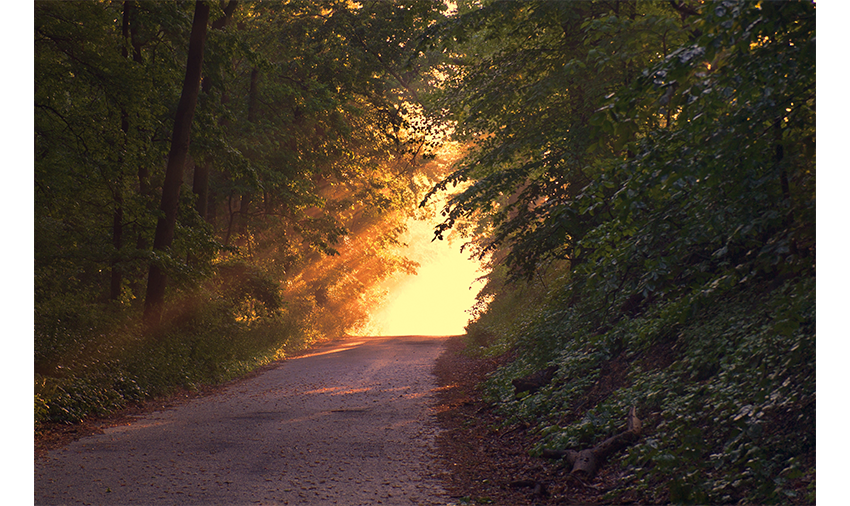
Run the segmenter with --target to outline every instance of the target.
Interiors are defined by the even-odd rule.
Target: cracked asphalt
[[[404,337],[355,338],[319,348],[311,354],[283,361],[260,375],[234,384],[222,393],[196,399],[177,407],[143,416],[132,424],[106,429],[104,434],[83,438],[51,453],[35,462],[35,504],[151,505],[190,504],[219,505],[264,504],[319,505],[446,505],[450,501],[438,477],[435,441],[438,428],[433,410],[435,382],[431,369],[444,346],[445,338],[410,336]]]

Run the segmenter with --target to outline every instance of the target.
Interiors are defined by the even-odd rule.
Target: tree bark
[[[558,369],[557,364],[523,377],[512,380],[512,384],[515,390],[515,395],[525,392],[533,393],[550,383],[553,378],[555,373]]]
[[[195,166],[193,182],[193,192],[197,195],[196,210],[203,220],[210,222],[208,215],[209,197],[209,180],[211,168],[209,160],[203,160]],[[224,9],[224,15],[211,24],[211,30],[222,30],[227,26],[238,3],[236,0],[230,0]],[[211,93],[212,89],[210,79],[204,79],[202,85],[202,90],[205,95]],[[222,103],[226,102],[224,96],[222,96]]]
[[[196,206],[196,210],[200,217],[206,221],[209,197],[209,179],[210,167],[208,161],[204,161],[196,165],[194,170],[193,185],[193,192],[197,195]]]
[[[253,196],[250,194],[243,194],[240,200],[239,221],[237,225],[237,233],[244,237],[247,232],[250,207],[253,201]]]
[[[249,88],[247,120],[251,123],[256,123],[257,115],[258,90],[260,74],[259,70],[255,66],[252,70],[250,77],[250,83]]]
[[[123,276],[119,257],[121,249],[123,245],[123,220],[124,206],[123,197],[121,194],[121,178],[118,179],[116,186],[114,200],[115,206],[113,212],[112,241],[114,250],[114,256],[111,261],[111,265],[110,292],[109,296],[110,300],[119,300],[121,295],[121,287],[123,283]]]
[[[124,214],[123,183],[123,176],[119,174],[113,192],[113,198],[115,206],[113,212],[112,239],[114,250],[114,255],[110,265],[111,273],[109,299],[119,301],[123,282],[123,276],[119,257],[123,242],[123,218]],[[131,42],[130,23],[131,12],[133,7],[131,2],[125,1],[123,5],[122,20],[122,35],[124,43],[121,50],[122,57],[126,59],[129,55],[127,47]],[[121,115],[121,129],[126,139],[129,133],[129,114],[122,106]]]
[[[165,252],[172,244],[175,230],[180,188],[183,182],[184,168],[189,149],[191,126],[200,86],[204,47],[210,10],[209,6],[202,1],[196,2],[189,46],[185,78],[176,114],[166,172],[162,190],[161,210],[163,214],[157,223],[153,247],[154,251]],[[147,323],[156,325],[161,320],[167,279],[165,271],[154,261],[150,267],[145,301],[144,318]]]

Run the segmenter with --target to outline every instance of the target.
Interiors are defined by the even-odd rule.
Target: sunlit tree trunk
[[[204,161],[195,166],[193,180],[193,193],[197,195],[196,210],[202,219],[206,220],[209,196],[209,178],[210,166],[208,161]]]
[[[249,123],[256,124],[257,120],[259,93],[259,84],[261,75],[259,69],[255,67],[251,71],[249,88],[247,118]],[[243,193],[241,197],[235,230],[236,234],[244,237],[246,233],[248,224],[248,211],[252,201],[252,195],[249,193]],[[230,226],[227,235],[229,241],[232,231]]]
[[[186,73],[180,100],[178,104],[172,135],[171,144],[162,191],[161,209],[163,216],[158,219],[153,246],[154,251],[165,251],[171,246],[175,230],[180,188],[183,182],[184,168],[188,154],[192,121],[200,87],[204,47],[210,8],[202,1],[196,2],[187,60]],[[145,301],[144,318],[147,323],[155,324],[160,321],[163,309],[167,275],[157,263],[153,262],[150,267]]]
[[[228,246],[234,234],[238,236],[245,233],[247,229],[247,214],[252,201],[251,194],[242,194],[239,198],[239,209],[233,210],[233,193],[228,200],[229,218],[224,240],[224,245]]]

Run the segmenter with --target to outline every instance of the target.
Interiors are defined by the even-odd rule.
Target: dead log
[[[512,384],[515,390],[515,395],[525,392],[533,393],[551,382],[558,368],[557,364],[523,377],[512,380]]]
[[[636,407],[631,407],[627,419],[627,430],[606,439],[592,448],[579,451],[571,450],[544,450],[541,455],[545,458],[565,460],[571,468],[571,475],[587,480],[593,477],[601,464],[612,454],[633,443],[639,438],[642,427],[641,421],[636,414]]]

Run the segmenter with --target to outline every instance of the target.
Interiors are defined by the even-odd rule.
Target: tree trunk
[[[154,251],[164,252],[172,245],[176,221],[180,188],[183,182],[184,168],[189,149],[191,126],[200,86],[204,46],[210,9],[208,5],[202,1],[196,2],[188,53],[186,73],[174,123],[170,149],[162,191],[161,209],[163,216],[158,220],[153,245]],[[165,271],[154,261],[150,266],[145,304],[144,319],[148,324],[156,324],[161,320],[167,278]]]
[[[258,86],[260,74],[258,68],[253,68],[250,77],[250,83],[249,88],[247,120],[251,123],[255,123],[257,114],[258,90]]]
[[[247,233],[248,227],[249,212],[253,199],[252,194],[243,194],[240,200],[239,221],[237,227],[237,232],[240,236],[245,237]]]
[[[121,194],[121,178],[119,178],[116,185],[115,196],[114,195],[115,206],[113,213],[112,240],[114,249],[114,255],[110,266],[111,272],[109,300],[119,300],[121,293],[121,287],[123,283],[123,276],[119,256],[123,243],[123,197]]]
[[[111,274],[109,299],[119,301],[123,279],[119,256],[123,243],[123,217],[124,213],[123,184],[123,176],[118,176],[113,193],[113,198],[115,206],[113,212],[112,241],[115,252],[110,264]],[[127,47],[131,42],[130,21],[132,2],[125,1],[123,5],[122,20],[122,35],[124,44],[121,50],[122,57],[126,59],[129,55]],[[121,115],[121,129],[126,139],[129,133],[129,114],[122,106]]]
[[[193,187],[193,192],[197,195],[196,206],[196,211],[202,219],[207,220],[207,214],[209,195],[209,179],[210,167],[208,161],[204,161],[194,167]]]
[[[197,195],[196,210],[203,220],[210,222],[208,215],[209,197],[209,180],[211,168],[209,160],[202,160],[201,163],[195,166],[193,182],[193,192]],[[227,26],[238,3],[236,0],[230,0],[224,9],[224,15],[211,24],[211,30],[222,30]],[[202,90],[205,95],[211,93],[211,79],[204,79],[202,85]],[[224,96],[222,96],[222,104],[226,101]]]
[[[557,364],[523,377],[512,380],[512,384],[515,390],[515,395],[525,392],[533,393],[550,383],[558,369]]]
[[[225,247],[230,245],[230,240],[233,228],[235,217],[238,211],[233,211],[233,192],[228,196],[227,202],[228,218],[227,226],[223,243]]]
[[[236,8],[238,4],[238,0],[229,0],[228,4],[224,7],[223,11],[224,15],[216,20],[210,25],[213,30],[220,30],[225,28],[229,23]]]

